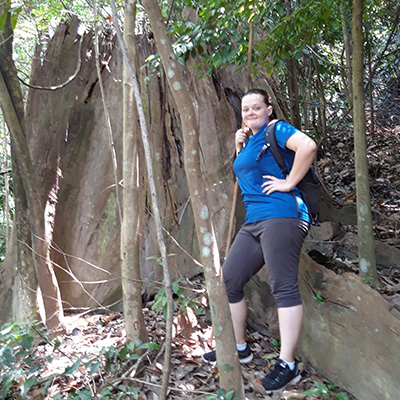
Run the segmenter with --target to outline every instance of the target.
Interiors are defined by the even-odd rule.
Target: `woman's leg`
[[[295,352],[298,342],[301,330],[303,319],[303,305],[301,304],[296,306],[290,307],[284,307],[278,308],[278,314],[280,334],[281,343],[280,356],[281,359],[287,362],[293,362],[295,358]]]
[[[246,283],[261,269],[264,264],[263,254],[259,240],[254,234],[254,224],[245,224],[238,233],[223,265],[223,275],[228,297],[236,341],[237,344],[244,344],[245,332],[245,326],[247,315],[247,303],[244,297],[243,289]]]
[[[247,303],[244,297],[242,300],[236,303],[229,303],[232,319],[235,336],[237,344],[245,344],[245,328],[247,316]]]
[[[264,225],[264,230],[261,239],[268,274],[272,292],[275,299],[278,311],[279,326],[281,341],[281,359],[288,362],[293,362],[295,353],[301,330],[303,319],[303,308],[298,285],[298,274],[299,258],[303,242],[308,230],[308,224],[303,221],[295,219],[290,219],[280,218],[278,219],[266,221]]]
[[[271,220],[265,224],[261,240],[267,269],[272,293],[276,301],[278,313],[281,347],[280,359],[276,362],[273,370],[264,377],[261,381],[268,394],[283,388],[290,383],[297,383],[301,378],[295,358],[295,353],[301,330],[303,319],[303,308],[298,285],[298,274],[299,258],[302,245],[308,230],[308,224],[300,220],[280,218],[275,220]]]
[[[243,288],[250,279],[255,274],[261,269],[264,264],[263,255],[259,241],[252,233],[253,228],[253,224],[245,224],[238,233],[234,241],[222,268],[224,281],[228,297],[236,343],[239,345],[245,345],[245,329],[247,314],[247,303],[244,295]],[[242,363],[250,362],[253,356],[248,345],[243,351],[238,345],[239,361]],[[214,350],[203,355],[203,361],[208,363],[216,361],[216,352]]]

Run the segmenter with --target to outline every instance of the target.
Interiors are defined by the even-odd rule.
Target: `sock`
[[[288,362],[284,360],[281,360],[291,369],[289,370],[294,370],[295,366],[295,361],[291,362]]]
[[[245,343],[241,344],[236,344],[236,347],[238,351],[244,351],[246,349],[247,345],[248,344]]]

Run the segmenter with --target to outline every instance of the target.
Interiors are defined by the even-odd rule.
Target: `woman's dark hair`
[[[268,106],[272,106],[272,112],[270,117],[271,121],[273,119],[277,119],[277,117],[276,113],[274,109],[267,93],[265,90],[256,88],[255,88],[248,90],[244,95],[243,97],[253,94],[258,94],[262,96],[263,98],[264,103]]]

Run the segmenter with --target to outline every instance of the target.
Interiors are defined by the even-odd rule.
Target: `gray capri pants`
[[[272,293],[275,299],[277,307],[290,307],[302,304],[301,298],[298,286],[298,275],[299,259],[302,246],[309,229],[309,223],[298,218],[274,218],[252,223],[245,223],[238,232],[226,259],[223,265],[223,272],[229,303],[237,303],[244,298],[243,287],[265,264]]]

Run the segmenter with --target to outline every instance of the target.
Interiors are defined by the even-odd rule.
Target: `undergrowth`
[[[52,400],[75,399],[130,400],[138,398],[138,390],[130,385],[133,380],[128,377],[134,374],[136,363],[143,351],[155,349],[159,347],[156,343],[145,343],[139,346],[129,343],[119,346],[103,347],[97,356],[91,357],[82,356],[74,358],[70,357],[70,364],[60,373],[51,373],[46,366],[52,362],[52,357],[49,355],[45,357],[39,353],[39,342],[52,346],[53,353],[57,351],[60,343],[57,338],[50,340],[46,335],[45,329],[38,329],[34,325],[22,324],[7,324],[0,331],[0,400],[25,399],[29,393],[34,392],[36,397],[44,398],[52,386],[57,382],[62,382],[64,377],[75,374],[83,375],[85,384],[78,387],[72,387],[60,393],[56,393],[52,396]]]

